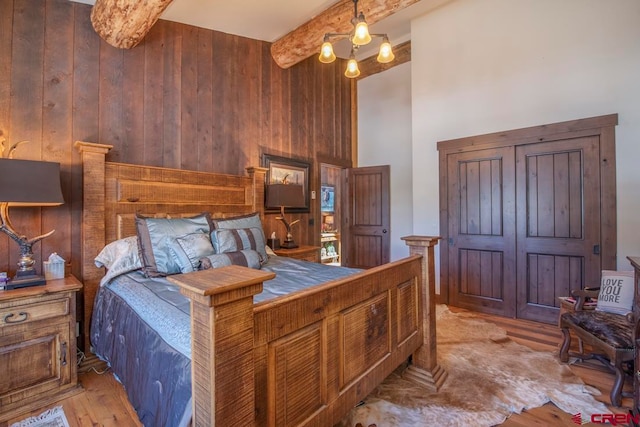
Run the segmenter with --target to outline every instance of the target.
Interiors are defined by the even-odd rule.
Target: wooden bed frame
[[[410,248],[410,257],[269,301],[253,304],[253,295],[261,292],[263,282],[273,277],[273,273],[234,266],[169,277],[191,301],[192,333],[193,426],[227,425],[334,425],[393,371],[411,357],[411,362],[403,375],[436,391],[447,376],[437,363],[435,332],[435,294],[434,249],[439,237],[410,236],[403,238]],[[135,233],[134,217],[136,213],[152,216],[186,216],[208,211],[215,217],[226,217],[258,211],[263,216],[265,168],[249,168],[247,177],[105,162],[110,146],[76,141],[83,163],[82,278],[84,285],[84,308],[82,332],[87,351],[93,303],[104,270],[95,267],[94,258],[107,243]]]

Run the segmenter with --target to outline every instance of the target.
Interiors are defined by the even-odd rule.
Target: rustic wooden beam
[[[173,0],[96,0],[91,12],[91,21],[94,29],[102,39],[114,47],[128,49],[135,47],[146,35],[164,11]]]
[[[358,80],[362,79],[371,75],[376,74],[396,66],[411,61],[411,41],[408,41],[393,47],[395,58],[392,62],[386,63],[379,63],[377,60],[377,53],[359,62],[359,68],[361,72],[357,79]]]
[[[271,47],[272,57],[279,66],[286,69],[319,52],[325,33],[349,33],[353,27],[351,21],[354,15],[354,7],[353,0],[341,0],[320,14],[274,42]],[[368,24],[371,25],[421,0],[358,0],[358,12],[362,11]]]

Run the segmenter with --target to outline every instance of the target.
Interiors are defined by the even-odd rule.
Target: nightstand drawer
[[[306,261],[315,262],[320,262],[320,247],[303,245],[296,248],[289,249],[283,248],[274,251],[275,255],[282,256]]]
[[[11,306],[7,306],[0,308],[0,327],[4,327],[9,326],[37,321],[65,315],[69,314],[69,298],[60,298],[44,302],[36,302],[27,304]]]

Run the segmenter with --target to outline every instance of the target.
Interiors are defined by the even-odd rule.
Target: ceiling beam
[[[351,20],[354,15],[354,7],[353,0],[341,0],[307,22],[274,42],[271,47],[271,53],[274,60],[281,68],[288,68],[319,52],[325,33],[349,33],[353,27]],[[364,13],[367,23],[371,25],[421,0],[358,0],[358,11]]]
[[[135,47],[146,35],[164,11],[173,0],[96,0],[91,12],[91,21],[94,29],[102,39],[114,47],[128,49]]]
[[[361,72],[357,79],[360,80],[371,75],[379,73],[401,64],[411,61],[411,41],[408,41],[393,47],[395,58],[392,62],[386,63],[379,63],[377,60],[377,54],[376,54],[358,62],[358,66]]]

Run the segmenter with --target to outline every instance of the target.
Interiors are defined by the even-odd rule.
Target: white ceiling
[[[335,0],[174,0],[160,18],[168,20],[269,42],[273,42],[309,20],[336,2]],[[410,20],[422,15],[451,0],[422,0],[370,27],[373,33],[388,33],[392,46],[410,39]],[[348,56],[349,48],[348,42],[344,41],[337,44],[335,49],[338,56]],[[364,57],[371,55],[364,48],[357,56]],[[93,4],[96,0],[74,0],[81,3]],[[370,50],[375,50],[378,46],[373,46]]]

